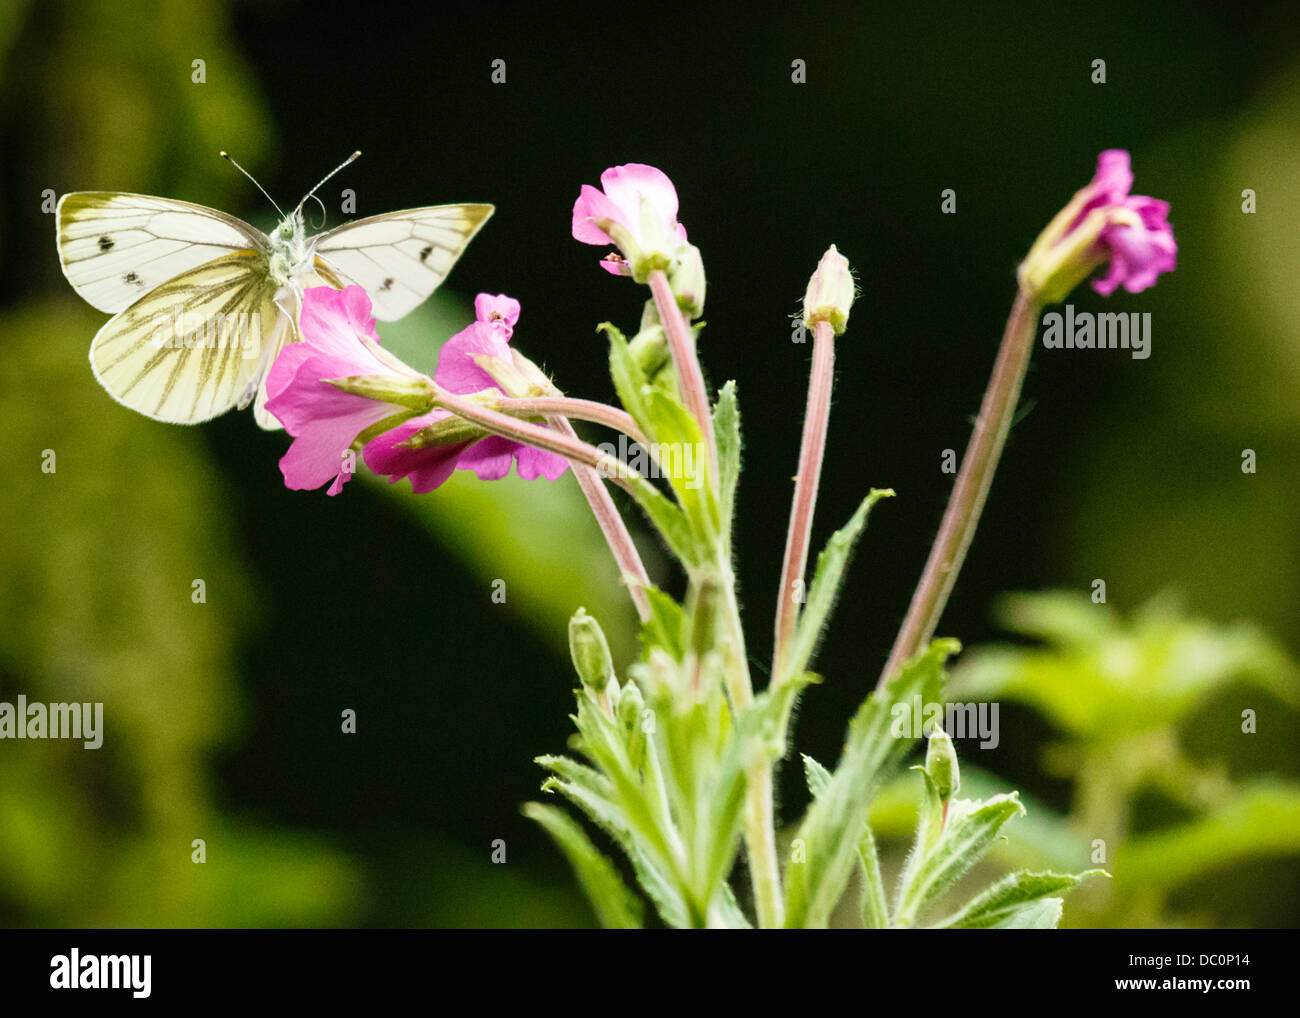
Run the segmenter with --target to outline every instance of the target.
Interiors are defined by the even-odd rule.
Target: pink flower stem
[[[528,417],[534,416],[563,417],[597,423],[627,435],[639,444],[646,446],[650,444],[632,417],[624,411],[600,402],[574,398],[549,396],[524,398],[504,398],[497,401],[495,408],[507,414]]]
[[[521,420],[488,408],[479,403],[451,393],[434,383],[433,394],[435,405],[476,424],[486,432],[563,456],[571,461],[595,468],[635,496],[641,491],[654,488],[648,481],[637,474],[626,464],[575,437],[568,436],[548,427]]]
[[[1040,305],[1023,291],[1019,291],[1006,325],[998,356],[956,481],[938,533],[904,621],[876,686],[880,688],[929,642],[945,606],[976,529],[1014,414],[1036,336]]]
[[[774,682],[786,681],[785,658],[795,631],[802,591],[795,586],[802,584],[807,563],[809,542],[827,436],[834,365],[834,331],[829,321],[818,321],[814,328],[814,347],[802,441],[789,524],[777,606],[773,668]]]
[[[650,583],[648,575],[630,534],[597,470],[584,464],[574,464],[574,474],[590,506],[623,577],[640,618],[644,622],[650,619],[650,607],[646,589]],[[578,439],[567,417],[556,415],[549,418],[552,427],[567,438]]]
[[[663,270],[652,270],[649,276],[649,284],[667,340],[677,374],[679,389],[684,405],[700,426],[708,450],[712,483],[717,485],[717,449],[707,393],[694,342]]]

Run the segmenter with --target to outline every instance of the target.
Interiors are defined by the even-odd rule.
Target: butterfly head
[[[310,261],[310,252],[306,237],[303,212],[300,206],[289,213],[280,223],[270,236],[270,273],[275,282],[282,287],[288,285],[293,277],[303,272]]]

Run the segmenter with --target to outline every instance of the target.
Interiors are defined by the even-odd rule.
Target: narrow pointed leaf
[[[867,698],[851,722],[839,765],[820,795],[810,807],[796,835],[804,844],[804,860],[788,862],[785,871],[787,927],[825,926],[851,875],[872,800],[881,782],[894,770],[913,743],[908,731],[896,737],[891,728],[895,703],[910,703],[915,694],[925,702],[939,702],[943,662],[960,648],[954,640],[935,640],[926,651],[908,663],[893,680]]]
[[[524,814],[544,827],[567,858],[603,926],[609,929],[638,929],[642,927],[643,907],[641,900],[629,890],[612,864],[592,843],[580,827],[561,810],[538,803],[524,805]]]
[[[736,395],[735,380],[726,382],[719,393],[713,412],[713,425],[719,461],[719,512],[721,517],[723,538],[729,548],[735,509],[735,499],[739,476],[742,441],[740,427],[740,419]]]
[[[831,537],[826,547],[819,555],[814,579],[807,592],[806,602],[800,613],[794,637],[783,670],[782,677],[799,673],[807,669],[814,653],[817,642],[831,614],[855,543],[865,525],[869,511],[878,500],[895,495],[891,489],[872,489],[847,524]]]
[[[1106,874],[1101,870],[1095,869],[1077,874],[1064,874],[1024,871],[1011,874],[994,884],[967,903],[962,909],[935,925],[939,928],[989,928],[998,927],[1026,911],[1026,906],[1068,891],[1087,878]]]
[[[988,849],[1001,828],[1009,819],[1024,812],[1017,793],[1013,792],[983,801],[951,800],[948,806],[948,816],[942,833],[915,866],[908,866],[900,892],[896,921],[900,926],[911,926],[923,908],[954,884]]]

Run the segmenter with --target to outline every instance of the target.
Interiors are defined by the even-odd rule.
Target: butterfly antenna
[[[328,213],[325,205],[321,199],[313,193],[310,197],[321,207],[322,213],[322,218],[321,223],[313,227],[314,230],[319,231],[323,228],[326,222]]]
[[[284,219],[284,214],[276,203],[257,180],[225,151],[220,151],[220,156],[228,161],[247,177],[268,200],[276,210],[279,215]]]
[[[361,156],[361,151],[357,150],[328,174],[306,194],[297,208],[301,209],[307,200],[315,196],[315,192],[321,187],[330,179]]]

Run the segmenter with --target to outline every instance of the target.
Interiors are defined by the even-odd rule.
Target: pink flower
[[[1120,285],[1133,294],[1153,286],[1160,274],[1176,268],[1177,245],[1167,219],[1169,203],[1148,197],[1128,194],[1133,182],[1129,152],[1117,149],[1100,152],[1094,179],[1081,190],[1042,233],[1019,269],[1021,288],[1044,304],[1059,301],[1098,267],[1107,266],[1107,274],[1091,283],[1098,294],[1109,295]]]
[[[384,352],[379,343],[366,290],[354,285],[339,292],[329,287],[310,288],[304,294],[300,319],[302,341],[285,347],[269,370],[267,410],[280,420],[294,440],[280,463],[287,487],[302,490],[315,489],[330,481],[328,495],[337,495],[351,475],[355,455],[350,455],[352,444],[366,429],[403,412],[400,406],[341,390],[328,380],[358,376],[395,376],[403,381],[421,377]]]
[[[414,492],[421,493],[433,490],[446,481],[455,469],[473,470],[482,481],[506,478],[513,462],[520,477],[529,481],[542,477],[555,481],[569,466],[564,457],[494,435],[453,443],[423,444],[419,433],[452,417],[447,411],[437,409],[405,422],[367,443],[364,452],[365,461],[374,472],[389,476],[391,481],[410,476]],[[480,294],[475,302],[476,321],[447,341],[442,347],[434,377],[439,386],[453,394],[462,395],[500,388],[497,382],[475,358],[491,358],[508,365],[514,362],[508,343],[520,313],[519,302],[503,295]]]
[[[1124,150],[1106,150],[1099,155],[1097,171],[1090,186],[1096,191],[1079,216],[1080,221],[1096,208],[1105,211],[1108,221],[1100,233],[1099,243],[1109,256],[1109,273],[1103,278],[1091,282],[1095,291],[1107,297],[1121,284],[1129,293],[1138,293],[1153,285],[1161,272],[1172,271],[1176,265],[1177,246],[1167,217],[1169,209],[1167,202],[1144,196],[1130,196],[1128,192],[1133,182],[1129,153]]]
[[[639,279],[652,268],[668,269],[688,242],[685,228],[677,222],[678,198],[673,182],[661,171],[648,165],[634,163],[608,169],[601,176],[602,191],[584,184],[573,209],[572,232],[575,239],[591,245],[616,245],[627,262],[606,258],[600,264],[616,276],[630,274]]]

